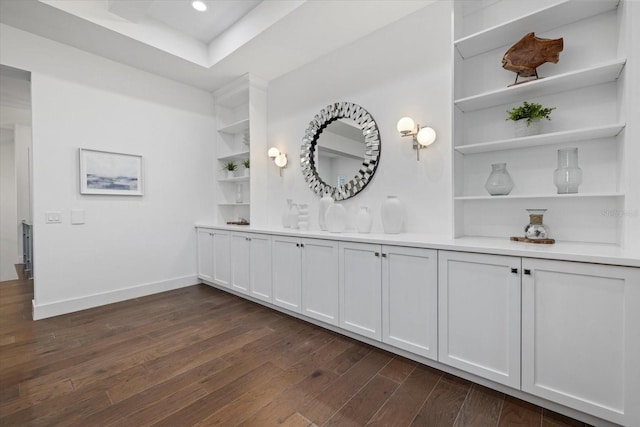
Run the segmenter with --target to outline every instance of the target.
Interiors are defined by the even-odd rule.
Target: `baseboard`
[[[33,319],[38,320],[65,314],[109,304],[122,301],[145,296],[198,284],[200,281],[195,274],[151,283],[142,284],[122,289],[65,300],[45,304],[37,305],[33,302]]]

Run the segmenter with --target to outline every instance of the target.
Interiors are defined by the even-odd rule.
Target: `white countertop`
[[[616,245],[574,242],[557,242],[553,244],[539,244],[516,242],[510,241],[508,237],[503,238],[473,237],[452,238],[444,236],[412,233],[391,234],[373,233],[366,234],[354,232],[334,233],[317,230],[304,231],[293,229],[277,227],[258,228],[249,226],[225,225],[218,225],[199,223],[195,227],[255,233],[273,234],[285,236],[343,241],[404,246],[445,250],[482,253],[559,260],[640,267],[640,250],[626,250]]]

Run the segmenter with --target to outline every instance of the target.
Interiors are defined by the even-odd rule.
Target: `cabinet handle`
[[[300,245],[301,248],[304,248],[304,244],[302,242]]]
[[[518,269],[516,268],[511,268],[511,273],[517,274],[518,273]]]
[[[298,243],[296,243],[296,247],[300,247],[300,244]]]
[[[388,257],[386,256],[388,255],[384,253],[383,252],[381,256],[384,258]]]
[[[531,275],[531,270],[529,269],[524,269],[524,274],[527,275]]]
[[[375,252],[374,254],[377,258],[378,256],[379,258],[380,254],[379,252]]]

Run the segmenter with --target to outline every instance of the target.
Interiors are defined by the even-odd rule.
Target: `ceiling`
[[[189,0],[0,0],[0,22],[147,71],[203,89],[213,91],[247,72],[270,81],[418,10],[436,0],[205,0],[209,10],[202,13],[194,10]]]

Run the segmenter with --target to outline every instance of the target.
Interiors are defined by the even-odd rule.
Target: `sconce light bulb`
[[[274,159],[276,165],[281,168],[285,167],[287,164],[287,159],[286,154],[280,153],[275,157],[275,161]]]
[[[434,143],[436,139],[436,133],[434,129],[430,127],[422,127],[417,134],[416,139],[419,144],[424,147],[428,146]]]
[[[206,11],[207,9],[207,5],[202,1],[197,0],[192,2],[192,7],[196,10],[202,12]]]
[[[399,120],[397,124],[397,131],[404,135],[410,134],[414,129],[415,128],[415,124],[414,120],[409,117],[404,117]]]
[[[278,149],[275,147],[270,147],[268,151],[268,156],[273,159],[277,157],[280,153]]]

